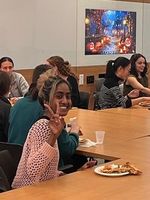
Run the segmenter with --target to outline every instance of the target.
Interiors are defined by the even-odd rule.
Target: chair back
[[[102,85],[104,82],[105,78],[99,78],[95,79],[95,84],[96,92],[100,92]]]
[[[8,143],[0,142],[0,166],[4,172],[6,176],[10,186],[11,187],[12,182],[16,173],[16,172],[22,153],[23,146],[16,144],[12,144]]]
[[[0,168],[0,193],[3,192],[7,191],[11,189],[10,185],[6,176],[3,169],[2,168],[1,166]]]
[[[80,101],[79,108],[86,109],[88,109],[90,94],[87,92],[81,91],[79,92],[80,96]]]

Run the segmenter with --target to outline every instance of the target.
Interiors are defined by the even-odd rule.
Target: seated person
[[[148,65],[146,59],[143,55],[138,53],[131,56],[130,60],[131,64],[131,67],[130,74],[124,84],[124,95],[126,95],[134,89],[138,89],[140,92],[140,97],[143,96],[150,96],[150,89],[148,87],[148,79],[146,73],[147,73],[147,69]]]
[[[136,105],[144,101],[150,101],[150,97],[143,97],[135,98],[139,96],[139,91],[137,90],[132,90],[127,96],[123,96],[119,86],[120,81],[122,81],[126,80],[129,74],[131,66],[130,64],[130,60],[124,57],[119,57],[115,60],[111,60],[107,63],[105,80],[102,86],[100,91],[99,98],[98,102],[100,109],[105,109],[110,108],[121,107],[128,108],[134,105]],[[136,99],[131,99],[134,98]]]
[[[68,61],[64,61],[64,59],[58,56],[53,56],[48,59],[47,58],[47,62],[55,69],[57,75],[58,75],[62,78],[66,80],[70,83],[71,89],[71,94],[72,106],[74,107],[78,107],[80,104],[80,97],[78,85],[77,78],[73,72],[71,72],[70,63]]]
[[[57,142],[57,137],[61,134],[65,124],[64,120],[64,116],[66,116],[68,112],[71,107],[71,101],[70,86],[66,80],[56,77],[51,77],[46,81],[40,91],[40,95],[43,101],[46,108],[44,113],[44,117],[36,122],[31,128],[28,134],[26,141],[24,145],[22,156],[20,161],[18,167],[16,175],[12,184],[12,188],[17,188],[33,184],[52,179],[57,177],[62,173],[58,169],[59,156],[59,152]]]
[[[8,138],[8,134],[9,118],[9,114],[11,106],[10,102],[9,101],[6,97],[8,95],[10,84],[10,80],[9,76],[6,72],[0,71],[0,142],[7,142]]]
[[[40,103],[39,101],[38,94],[39,90],[37,88],[37,81],[41,74],[45,72],[50,69],[50,66],[48,65],[39,65],[34,69],[32,78],[32,82],[30,86],[29,90],[25,97],[17,101],[15,105],[11,108],[9,119],[9,125],[10,123],[8,134],[8,142],[10,143],[14,143],[18,144],[23,145],[25,141],[30,128],[39,118],[39,117],[43,115],[43,108]]]
[[[12,59],[8,57],[2,57],[0,60],[0,70],[3,71],[7,72],[9,74],[11,82],[10,87],[9,93],[8,96],[9,98],[16,97],[21,97],[23,96],[28,92],[29,86],[27,82],[23,76],[19,73],[13,71],[14,67],[14,63]]]
[[[10,124],[8,134],[8,142],[10,143],[14,143],[24,145],[26,139],[28,134],[29,130],[34,123],[43,116],[43,108],[44,110],[43,102],[39,101],[38,92],[40,88],[43,84],[46,79],[48,79],[49,75],[54,75],[54,70],[50,74],[50,70],[51,70],[49,65],[40,65],[35,68],[35,69],[33,74],[32,83],[29,89],[29,91],[25,97],[17,101],[15,105],[12,108],[10,112],[9,122]],[[75,171],[79,168],[87,161],[86,157],[74,155],[79,142],[78,139],[79,136],[73,132],[71,132],[75,130],[73,129],[77,129],[77,134],[78,132],[79,126],[75,120],[72,124],[72,128],[69,135],[65,129],[62,130],[62,134],[58,137],[58,144],[60,152],[59,165],[60,168],[64,167],[64,165],[71,164],[73,164]]]

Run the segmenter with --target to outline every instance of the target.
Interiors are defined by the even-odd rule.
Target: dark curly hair
[[[69,76],[70,75],[74,77],[78,80],[78,79],[75,74],[71,71],[71,66],[69,62],[68,61],[64,61],[64,59],[62,57],[58,56],[53,56],[49,58],[48,57],[47,61],[50,65],[54,67],[56,66],[60,74],[61,75],[65,76]]]
[[[141,54],[139,53],[135,54],[133,54],[130,59],[131,65],[131,69],[130,74],[131,74],[138,78],[138,72],[136,70],[136,62],[140,57],[144,58],[145,62],[145,67],[143,72],[141,72],[141,76],[144,77],[146,75],[148,67],[148,64],[145,57]]]

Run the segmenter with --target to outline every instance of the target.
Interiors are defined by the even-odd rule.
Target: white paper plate
[[[113,177],[124,176],[129,174],[129,172],[117,173],[105,173],[100,170],[104,168],[104,166],[98,166],[100,167],[96,167],[94,170],[94,172],[100,175],[105,176]],[[114,163],[113,166],[115,167]]]

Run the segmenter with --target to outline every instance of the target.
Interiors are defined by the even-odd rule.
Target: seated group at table
[[[77,122],[77,120],[73,120],[70,125],[69,135],[65,128],[66,124],[64,118],[73,105],[74,106],[78,107],[80,100],[78,86],[76,77],[71,71],[69,62],[65,61],[60,56],[54,56],[47,59],[47,64],[37,66],[34,70],[32,80],[30,87],[22,76],[15,72],[13,72],[14,62],[8,57],[0,58],[0,106],[1,110],[0,112],[1,118],[0,125],[0,141],[19,144],[23,145],[23,151],[13,183],[11,188],[16,188],[55,178],[63,173],[58,169],[67,164],[73,164],[75,170],[87,168],[94,165],[96,161],[88,162],[85,156],[77,156],[76,158],[75,151],[79,144],[80,127]],[[147,63],[145,57],[140,54],[136,54],[131,57],[131,61],[124,57],[119,57],[114,60],[110,60],[107,64],[106,69],[106,75],[105,80],[100,91],[99,100],[99,107],[102,109],[118,107],[123,107],[128,108],[141,102],[146,101],[150,101],[148,83],[146,75],[147,69]],[[7,98],[5,97],[13,97],[13,93],[15,97],[24,96],[22,99],[18,100],[12,108]],[[122,94],[119,84],[124,81],[124,90]],[[12,78],[14,73],[18,79]]]

